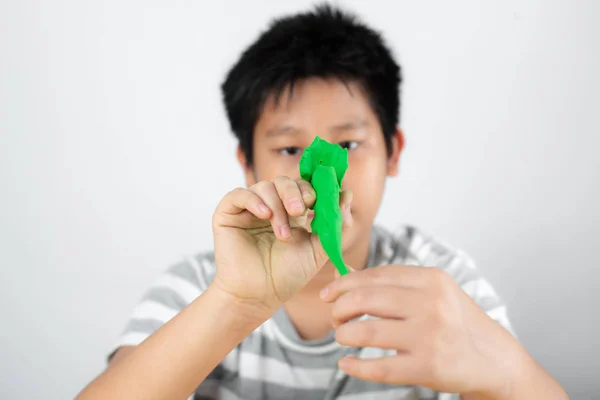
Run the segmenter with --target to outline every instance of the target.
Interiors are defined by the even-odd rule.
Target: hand
[[[218,206],[213,216],[213,228],[216,264],[217,268],[215,283],[218,287],[243,302],[261,306],[272,313],[298,291],[311,279],[328,260],[317,236],[310,233],[307,224],[308,208],[314,204],[317,196],[310,183],[301,179],[295,180],[285,177],[278,177],[270,181],[261,181],[247,189],[236,189],[225,196]],[[352,197],[350,192],[342,192],[340,199],[341,205],[350,204]],[[349,212],[346,207],[342,207],[345,219]]]
[[[321,296],[326,302],[333,302],[332,322],[336,332],[336,340],[343,345],[358,347],[373,347],[397,350],[397,355],[375,359],[361,359],[346,357],[340,360],[340,368],[350,375],[361,379],[401,385],[416,385],[430,388],[437,391],[466,394],[473,393],[498,400],[511,391],[510,384],[520,362],[523,350],[515,339],[502,326],[485,314],[473,300],[444,272],[436,268],[401,266],[384,266],[354,272],[338,279],[323,289]],[[364,314],[377,317],[381,319],[352,320]]]

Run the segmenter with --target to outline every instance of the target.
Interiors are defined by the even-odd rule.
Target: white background
[[[185,254],[212,248],[210,221],[213,208],[225,192],[244,183],[234,157],[235,142],[229,132],[218,89],[227,68],[274,15],[305,9],[310,1],[58,1],[3,1],[0,13],[0,398],[70,399],[99,372],[134,303],[157,274]],[[343,1],[384,33],[406,73],[401,120],[408,140],[399,178],[390,182],[379,220],[390,228],[401,222],[414,224],[470,252],[506,301],[518,335],[529,351],[565,385],[576,400],[600,396],[599,305],[600,176],[598,115],[600,103],[600,3],[593,1]]]

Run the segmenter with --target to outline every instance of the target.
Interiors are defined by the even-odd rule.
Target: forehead
[[[293,88],[287,87],[278,95],[272,93],[267,99],[255,126],[255,135],[266,135],[278,130],[292,128],[301,130],[320,131],[329,127],[341,126],[349,124],[355,124],[368,125],[376,122],[376,117],[371,107],[363,87],[355,82],[343,82],[337,79],[329,79],[312,78],[294,83]]]

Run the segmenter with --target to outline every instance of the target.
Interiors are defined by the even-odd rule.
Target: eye
[[[278,150],[279,154],[285,156],[296,156],[300,154],[301,154],[302,150],[298,147],[292,147],[294,146],[290,147],[285,147]]]
[[[359,142],[355,141],[343,141],[339,143],[339,146],[346,149],[351,150],[355,149],[359,144]]]

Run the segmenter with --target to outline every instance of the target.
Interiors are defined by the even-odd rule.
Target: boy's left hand
[[[336,340],[343,345],[357,347],[373,347],[397,350],[397,355],[383,358],[365,359],[346,357],[340,360],[340,368],[349,375],[362,379],[400,385],[416,385],[430,388],[437,391],[466,394],[476,394],[495,399],[503,399],[503,393],[507,393],[521,363],[524,350],[515,338],[499,324],[482,311],[479,307],[454,281],[449,275],[439,269],[407,266],[383,266],[354,272],[336,280],[323,289],[320,297],[327,302],[333,302],[333,325],[336,330]],[[354,320],[365,313],[381,319]]]

